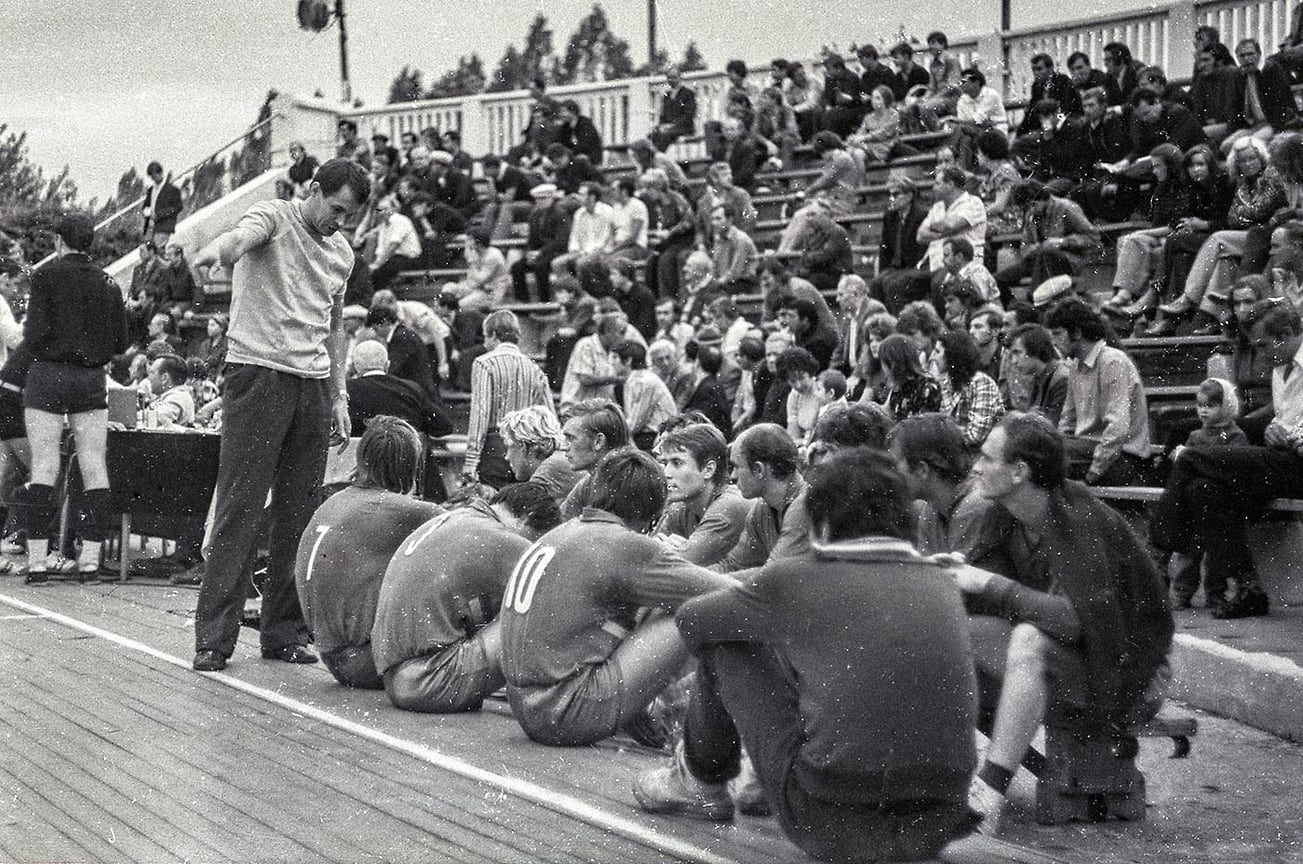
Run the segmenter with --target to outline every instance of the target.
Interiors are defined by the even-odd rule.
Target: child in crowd
[[[831,410],[835,410],[839,407],[848,407],[847,394],[847,379],[839,370],[830,369],[819,373],[815,380],[814,387],[814,395],[819,407],[816,422]]]
[[[1184,446],[1178,446],[1172,453],[1172,462],[1178,460],[1185,447],[1248,446],[1247,437],[1235,422],[1239,412],[1239,399],[1233,384],[1224,378],[1210,378],[1201,383],[1196,398],[1196,410],[1201,426],[1190,433]],[[1175,608],[1188,608],[1200,582],[1203,556],[1198,552],[1190,554],[1177,553],[1173,557],[1172,588]],[[1210,578],[1204,583],[1205,603],[1212,610],[1225,603],[1226,584],[1223,578],[1217,585]]]

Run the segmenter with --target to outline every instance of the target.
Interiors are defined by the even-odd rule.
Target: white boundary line
[[[642,825],[569,796],[524,780],[497,774],[425,746],[372,729],[337,715],[223,673],[195,673],[249,695],[371,741],[462,777],[491,786],[545,808],[683,860],[700,864],[739,864],[733,860],[670,837],[665,837]],[[0,602],[31,614],[106,640],[125,648],[145,654],[191,672],[191,663],[142,643],[77,619],[5,594],[0,594]]]

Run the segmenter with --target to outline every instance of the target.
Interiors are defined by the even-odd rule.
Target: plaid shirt
[[[971,380],[956,393],[948,386],[943,388],[942,406],[944,411],[950,414],[961,428],[966,443],[973,448],[980,447],[1005,411],[998,385],[984,372],[976,372]]]

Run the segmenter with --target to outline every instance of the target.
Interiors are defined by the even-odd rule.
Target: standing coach
[[[320,167],[304,200],[259,202],[195,264],[218,263],[232,269],[232,299],[223,402],[223,426],[211,546],[196,613],[196,671],[221,671],[235,648],[246,590],[245,568],[257,543],[259,526],[269,491],[270,560],[266,584],[262,587],[261,652],[264,658],[294,663],[316,663],[317,657],[306,648],[307,631],[292,575],[299,539],[316,506],[329,440],[346,443],[351,431],[345,382],[345,336],[342,326],[343,296],[355,259],[349,243],[337,232],[342,221],[369,199],[370,183],[364,168],[346,159],[332,159]]]

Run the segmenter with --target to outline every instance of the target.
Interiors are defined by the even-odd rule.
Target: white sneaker
[[[665,767],[645,771],[636,778],[633,789],[634,797],[645,812],[676,815],[716,822],[731,821],[734,816],[734,805],[725,783],[706,783],[695,778],[685,766],[682,742],[677,747],[671,764]]]
[[[1006,796],[980,778],[974,777],[970,784],[968,795],[968,807],[983,817],[981,823],[977,826],[976,831],[987,836],[995,836],[998,832],[1001,819],[1007,803]]]
[[[744,815],[764,818],[773,814],[764,789],[758,778],[750,758],[744,751],[742,755],[739,774],[732,784],[732,796],[739,811]]]

